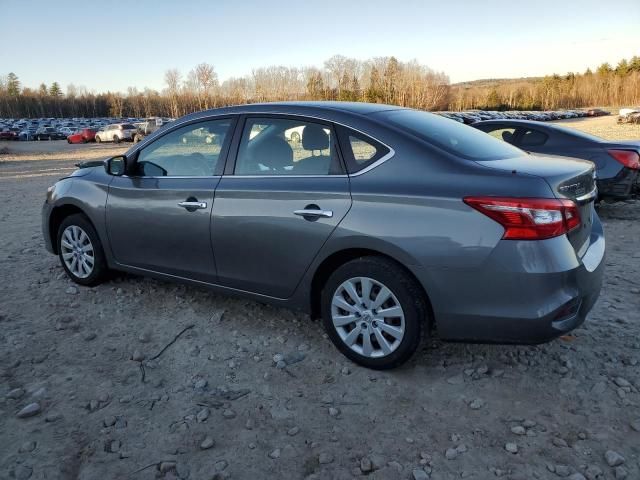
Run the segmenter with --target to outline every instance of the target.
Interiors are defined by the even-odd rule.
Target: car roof
[[[196,119],[213,115],[263,113],[293,114],[305,115],[325,113],[328,116],[339,113],[344,113],[356,115],[367,115],[383,111],[404,109],[402,107],[391,105],[370,103],[352,102],[328,101],[291,101],[289,102],[273,102],[257,103],[225,107],[197,112],[182,117],[181,122],[187,120]]]

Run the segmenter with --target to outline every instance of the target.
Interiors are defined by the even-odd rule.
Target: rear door
[[[127,176],[115,177],[109,187],[106,218],[111,248],[116,261],[121,264],[163,273],[212,283],[216,282],[216,271],[211,243],[211,213],[213,208],[215,188],[219,182],[233,129],[234,119],[222,118],[213,120],[200,121],[174,129],[159,137],[140,150],[133,166],[128,166]]]
[[[273,116],[246,116],[234,142],[235,162],[229,162],[228,168],[217,187],[212,226],[213,245],[220,284],[278,298],[290,297],[319,250],[348,211],[351,205],[349,182],[337,149],[333,127],[330,123],[299,117]],[[302,131],[300,138],[290,133]]]

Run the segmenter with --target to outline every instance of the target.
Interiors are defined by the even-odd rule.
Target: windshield
[[[373,115],[384,119],[393,125],[411,133],[431,144],[457,156],[477,161],[496,160],[523,156],[524,152],[510,145],[474,128],[462,124],[456,121],[421,111],[406,109],[379,112]]]

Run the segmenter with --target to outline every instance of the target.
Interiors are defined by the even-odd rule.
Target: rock
[[[621,465],[625,462],[625,458],[621,455],[615,451],[611,450],[607,450],[605,454],[605,459],[607,463],[610,467],[615,467]]]
[[[287,431],[287,435],[291,436],[295,436],[296,435],[300,432],[300,428],[296,426],[294,426]]]
[[[505,444],[504,449],[508,452],[513,454],[517,454],[518,452],[518,447],[516,443],[510,442]]]
[[[209,382],[205,379],[200,379],[196,381],[194,385],[194,388],[199,390],[203,390],[207,387],[208,383]]]
[[[37,402],[29,404],[20,410],[17,414],[17,418],[26,418],[34,416],[41,412],[41,405]]]
[[[517,435],[524,435],[526,434],[526,430],[523,426],[517,425],[518,426],[514,426],[511,428],[511,432]]]
[[[275,354],[273,357],[273,361],[276,365],[277,364],[280,362],[284,361],[284,355],[282,354]]]
[[[51,413],[45,416],[45,422],[50,423],[56,422],[62,418],[62,414],[58,413]]]
[[[112,453],[115,453],[119,451],[121,446],[121,442],[118,440],[115,440],[111,441],[108,447],[108,451]]]
[[[234,410],[230,409],[225,409],[223,412],[223,417],[226,419],[232,419],[236,417],[236,413]]]
[[[640,419],[637,419],[630,422],[630,427],[637,432],[640,432]]]
[[[464,383],[464,379],[462,375],[457,375],[447,379],[447,383],[448,383],[451,385],[460,385]]]
[[[585,474],[588,480],[601,480],[603,476],[603,471],[599,466],[595,465],[590,465],[585,469]]]
[[[554,467],[554,471],[558,477],[567,477],[571,474],[572,470],[569,466],[565,465],[555,465]]]
[[[631,383],[627,380],[624,378],[620,377],[617,377],[614,379],[614,383],[619,387],[630,387],[631,385]]]
[[[340,415],[340,411],[339,409],[334,407],[330,407],[328,410],[329,415],[332,417],[337,417]]]
[[[558,437],[554,437],[552,441],[553,445],[557,447],[566,447],[568,446],[566,441],[563,439]]]
[[[229,465],[227,461],[225,460],[219,460],[221,461],[217,461],[214,465],[214,469],[218,472],[220,472],[226,469],[228,466]]]
[[[255,422],[252,418],[248,418],[245,424],[245,428],[248,430],[253,430],[251,429],[255,428]]]
[[[198,412],[196,416],[196,418],[197,422],[201,423],[207,420],[210,414],[210,410],[208,408],[204,408]]]
[[[98,335],[94,332],[88,332],[88,333],[84,335],[83,339],[86,341],[90,341],[94,340],[97,336]]]
[[[614,470],[614,475],[616,480],[622,480],[627,478],[628,476],[628,472],[625,467],[621,466],[617,466]]]
[[[578,472],[576,472],[569,476],[569,480],[587,480],[585,476]]]
[[[458,457],[459,452],[454,448],[450,448],[445,451],[445,458],[448,460],[452,460]]]
[[[334,458],[330,453],[326,453],[324,452],[319,454],[318,460],[320,464],[328,464],[333,462]]]
[[[176,464],[176,472],[177,476],[181,479],[185,479],[189,478],[190,474],[190,470],[189,466],[185,463],[181,462]]]
[[[345,376],[351,375],[349,374],[351,373],[350,369],[346,366],[341,369],[341,374]]]
[[[38,444],[34,441],[27,441],[22,444],[19,448],[19,453],[29,453],[35,450],[37,445]]]
[[[475,399],[469,403],[469,407],[473,410],[478,410],[484,406],[484,401],[480,399]]]
[[[139,350],[135,350],[132,355],[130,359],[137,362],[141,362],[145,359],[145,355],[141,352]]]
[[[281,453],[281,452],[280,448],[276,448],[269,453],[268,456],[273,459],[277,459],[280,457]]]
[[[7,398],[16,400],[21,398],[25,394],[25,390],[21,388],[17,388],[8,392],[6,396]]]
[[[143,343],[147,343],[150,342],[151,338],[151,336],[149,332],[142,332],[138,337],[139,342]]]
[[[165,473],[175,469],[176,465],[176,462],[172,461],[162,461],[159,466],[160,472]]]
[[[429,476],[424,469],[416,468],[412,471],[412,476],[413,480],[429,480]]]
[[[70,286],[66,289],[66,293],[69,294],[74,295],[79,293],[78,288],[77,288],[74,286]]]
[[[214,440],[209,436],[207,436],[200,444],[200,449],[205,450],[212,448],[215,444]]]
[[[306,358],[306,356],[303,352],[297,351],[295,351],[285,355],[284,359],[283,359],[286,365],[292,365],[296,363],[298,363],[302,361]]]
[[[372,471],[373,469],[373,465],[371,461],[368,457],[363,457],[360,462],[360,470],[364,473],[368,473]]]
[[[103,424],[105,427],[109,427],[114,426],[117,421],[117,419],[115,416],[112,416],[108,417],[103,420]]]
[[[525,420],[521,425],[528,429],[531,428],[535,427],[537,424],[538,423],[532,420]]]

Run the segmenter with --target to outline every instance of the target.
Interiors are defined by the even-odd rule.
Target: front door
[[[120,264],[212,283],[216,282],[216,270],[211,244],[211,212],[214,207],[215,190],[219,180],[230,138],[233,120],[227,119],[202,121],[169,131],[141,149],[128,168],[126,176],[115,177],[109,187],[106,218],[110,244],[114,258]]]
[[[290,297],[314,258],[351,206],[349,179],[345,174],[335,144],[335,136],[330,124],[309,120],[272,116],[272,117],[247,117],[241,136],[234,169],[222,178],[217,188],[212,227],[213,245],[220,284],[278,298]]]

